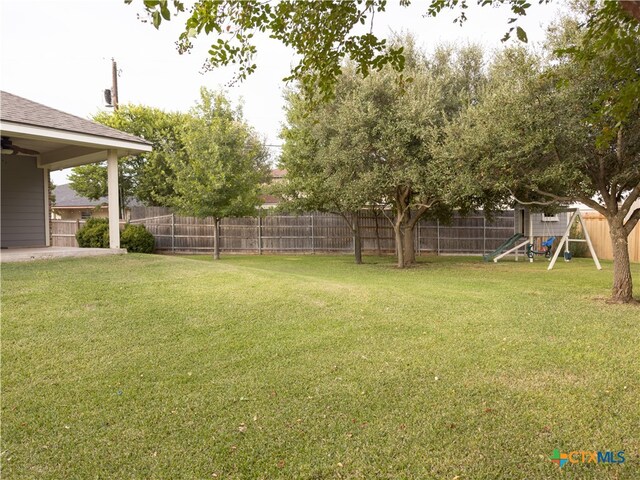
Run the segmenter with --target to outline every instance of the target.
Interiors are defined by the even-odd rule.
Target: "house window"
[[[82,210],[81,213],[81,218],[82,220],[86,220],[92,217],[92,211],[90,210]]]
[[[559,218],[557,214],[552,215],[548,215],[543,213],[542,216],[542,221],[545,222],[555,222],[559,221]]]

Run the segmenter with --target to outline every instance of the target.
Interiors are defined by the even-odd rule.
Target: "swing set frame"
[[[592,243],[585,223],[579,209],[575,208],[563,210],[567,212],[573,212],[569,220],[565,231],[551,259],[547,270],[552,270],[564,245],[564,251],[568,254],[570,242],[583,242],[587,243],[591,256],[597,269],[601,270],[602,268]],[[530,214],[529,219],[529,234],[527,240],[520,243],[514,246],[508,250],[495,257],[493,261],[497,263],[501,258],[515,252],[515,260],[518,261],[518,250],[525,248],[529,245],[533,244],[533,237],[532,218]],[[575,239],[569,238],[571,228],[576,221],[580,222],[585,239]],[[533,256],[530,256],[528,261],[533,262]]]

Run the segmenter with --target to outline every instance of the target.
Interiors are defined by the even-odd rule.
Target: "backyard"
[[[2,461],[4,478],[307,478],[400,479],[593,478],[630,479],[640,477],[640,308],[632,305],[607,305],[612,276],[612,262],[603,262],[603,271],[597,271],[589,259],[576,259],[547,273],[545,261],[484,263],[479,258],[421,257],[416,267],[398,271],[392,257],[365,257],[366,264],[356,267],[349,256],[228,256],[215,263],[208,256],[180,257],[129,254],[125,256],[10,264],[2,266]],[[561,469],[549,459],[554,451],[624,451],[624,464],[569,463]],[[640,281],[640,263],[631,264],[636,283]]]

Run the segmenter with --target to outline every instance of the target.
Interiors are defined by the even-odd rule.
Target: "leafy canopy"
[[[206,68],[214,68],[234,64],[238,66],[236,78],[242,80],[255,71],[254,56],[257,50],[254,41],[255,33],[265,33],[293,49],[300,59],[285,81],[298,80],[307,99],[330,97],[333,93],[345,59],[349,58],[355,67],[356,72],[364,77],[388,65],[399,72],[404,69],[405,57],[402,46],[392,46],[383,38],[379,38],[372,33],[375,15],[386,10],[388,0],[317,1],[282,0],[274,3],[256,0],[196,0],[188,12],[183,2],[178,0],[143,0],[144,8],[150,22],[158,29],[163,21],[188,13],[185,27],[177,42],[179,53],[191,51],[195,37],[212,34],[216,39],[210,47]],[[515,24],[519,17],[525,15],[531,4],[526,0],[477,0],[480,5],[509,5],[513,15],[509,21],[510,26],[503,39],[508,39],[514,30],[521,41],[527,42],[526,32]],[[432,0],[426,5],[425,15],[435,16],[444,9],[455,9],[460,12],[455,22],[463,23],[466,19],[467,0]],[[402,7],[411,4],[411,0],[397,0]],[[125,0],[129,5],[134,0]],[[550,0],[538,0],[545,3]]]
[[[124,206],[133,197],[146,204],[162,206],[168,205],[174,193],[173,184],[175,176],[172,159],[179,154],[182,147],[181,134],[188,115],[177,112],[166,112],[155,108],[139,105],[124,105],[112,112],[100,112],[92,118],[99,123],[141,137],[152,143],[154,151],[119,159],[119,183],[121,202]],[[104,164],[90,164],[74,168],[70,178],[72,188],[81,195],[93,199],[107,196],[107,172]]]
[[[243,216],[252,214],[260,203],[261,185],[269,179],[268,152],[254,130],[245,123],[240,109],[233,109],[229,101],[220,93],[201,88],[201,101],[191,112],[183,137],[184,146],[182,155],[176,157],[172,166],[176,176],[174,186],[175,194],[171,203],[182,213],[193,216],[222,218],[230,216]]]

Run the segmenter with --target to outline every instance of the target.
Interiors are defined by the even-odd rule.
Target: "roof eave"
[[[152,144],[142,140],[139,142],[68,131],[46,127],[29,125],[4,120],[0,120],[0,129],[4,135],[20,138],[25,138],[45,140],[57,143],[107,149],[125,150],[133,154],[152,151]]]

